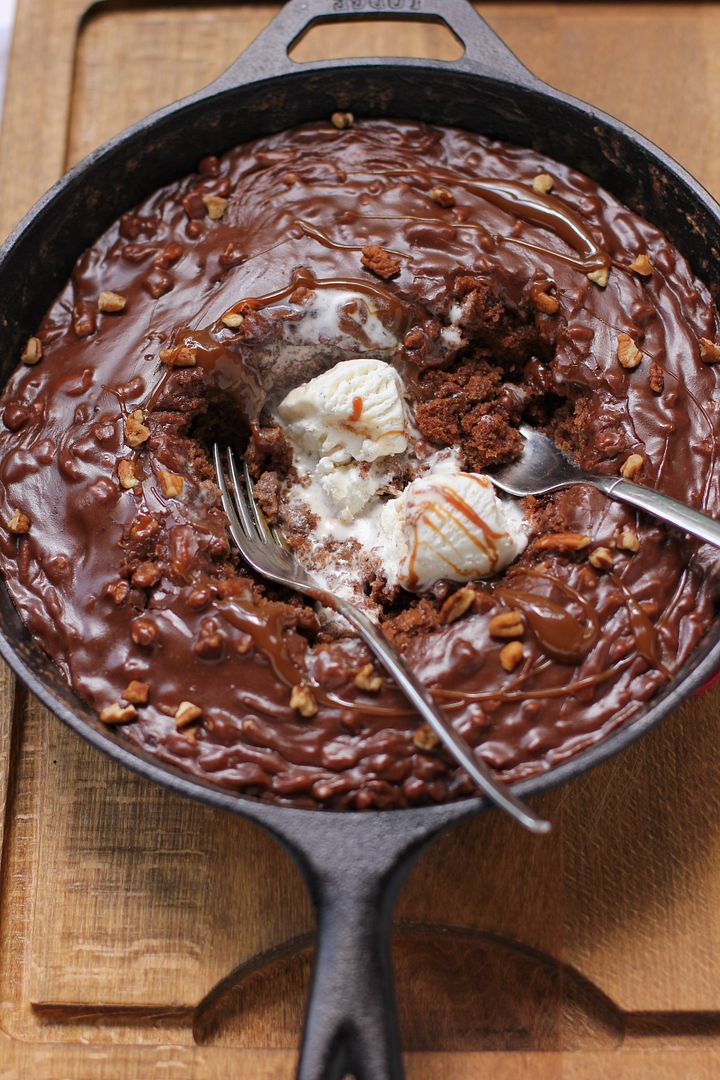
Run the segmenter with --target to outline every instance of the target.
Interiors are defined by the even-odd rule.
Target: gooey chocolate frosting
[[[342,359],[381,354],[401,371],[422,439],[430,446],[455,445],[471,472],[518,455],[520,421],[538,423],[588,471],[632,476],[714,516],[718,515],[717,313],[709,294],[666,238],[586,177],[541,155],[464,132],[409,122],[363,121],[345,129],[321,122],[262,139],[200,163],[198,172],[157,192],[117,222],[82,256],[2,394],[0,449],[0,563],[19,614],[80,695],[130,739],[169,763],[230,789],[278,802],[339,808],[402,807],[470,794],[469,780],[421,728],[405,701],[350,631],[327,626],[307,602],[254,580],[231,547],[208,452],[209,441],[220,436],[248,456],[261,492],[292,474],[288,448],[267,410],[285,391]],[[456,619],[451,601],[459,585],[441,582],[421,597],[369,582],[382,627],[476,751],[508,782],[543,772],[600,739],[642,707],[688,657],[713,619],[718,582],[705,548],[584,485],[526,504],[532,534],[526,551],[502,576],[470,585],[474,594]],[[336,335],[318,329],[319,296],[340,297]],[[503,664],[502,623],[520,625],[521,660]],[[386,331],[380,352],[368,330],[370,314]]]

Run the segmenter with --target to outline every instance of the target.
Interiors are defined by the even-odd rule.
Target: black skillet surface
[[[542,83],[520,64],[465,0],[292,0],[232,67],[208,87],[140,122],[104,145],[73,169],[33,208],[0,250],[0,319],[4,341],[0,379],[10,375],[25,339],[33,332],[79,256],[112,221],[158,187],[193,170],[199,158],[256,137],[348,109],[361,116],[409,117],[464,128],[533,148],[583,171],[666,233],[716,295],[720,292],[720,206],[681,167],[626,125]],[[457,822],[486,808],[481,798],[415,810],[349,813],[282,808],[227,793],[176,771],[124,743],[79,700],[22,625],[4,587],[0,585],[0,653],[32,692],[75,732],[114,759],[175,792],[244,816],[274,835],[299,865],[312,895],[318,918],[318,945],[298,1076],[303,1080],[338,1080],[350,1071],[360,1080],[398,1080],[402,1075],[388,948],[390,917],[402,880],[424,846]],[[410,59],[355,59],[298,64],[288,59],[288,50],[314,23],[368,18],[397,17],[445,23],[465,45],[465,55],[455,63]],[[664,718],[698,688],[720,664],[720,623],[715,624],[686,666],[641,714],[605,740],[548,773],[517,786],[525,798],[567,781],[618,752]]]

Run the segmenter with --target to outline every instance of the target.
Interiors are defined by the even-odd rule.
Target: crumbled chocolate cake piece
[[[181,769],[234,791],[293,805],[362,809],[415,805],[468,795],[472,786],[441,748],[430,744],[391,679],[362,676],[373,659],[346,622],[290,592],[255,580],[232,545],[214,476],[211,446],[228,443],[249,465],[258,502],[296,552],[360,583],[361,601],[484,760],[509,782],[545,771],[602,737],[642,707],[686,660],[714,618],[718,575],[702,547],[582,485],[523,504],[531,535],[526,551],[502,575],[472,584],[440,581],[422,596],[389,584],[387,570],[354,541],[314,540],[323,523],[313,510],[284,496],[296,476],[290,444],[272,411],[285,392],[345,359],[378,356],[397,366],[423,443],[457,449],[465,468],[477,472],[520,453],[519,423],[530,422],[545,430],[586,469],[634,479],[719,516],[717,457],[720,321],[709,294],[663,235],[581,174],[528,150],[410,121],[370,120],[343,126],[312,124],[203,159],[196,173],[167,186],[120,219],[81,258],[35,334],[29,326],[0,404],[0,564],[21,617],[76,689],[121,736]],[[381,498],[396,494],[414,477],[400,458]]]

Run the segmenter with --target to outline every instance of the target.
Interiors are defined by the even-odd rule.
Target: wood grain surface
[[[436,844],[414,869],[401,899],[394,938],[394,958],[409,1080],[492,1077],[496,1080],[589,1080],[602,1077],[708,1080],[720,1071],[720,752],[717,691],[695,700],[626,754],[540,802],[557,827],[549,839],[528,838],[496,814],[464,825]],[[287,857],[251,825],[169,795],[121,769],[75,739],[1,669],[0,677],[0,1078],[131,1080],[148,1077],[277,1079],[292,1077],[312,951],[313,919],[302,883]],[[87,7],[87,0],[19,0],[0,150],[0,228],[3,234],[68,166],[129,122],[213,79],[265,25],[278,5],[109,2]],[[477,5],[522,60],[547,80],[624,118],[672,153],[719,195],[720,4],[507,3]],[[454,57],[458,44],[431,25],[373,23],[314,31],[297,49],[296,58],[394,52]]]

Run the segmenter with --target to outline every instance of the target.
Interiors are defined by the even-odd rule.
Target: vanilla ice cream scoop
[[[386,503],[381,512],[381,525],[384,535],[384,567],[391,584],[399,584],[410,591],[422,592],[439,579],[463,581],[490,576],[502,570],[524,550],[527,542],[522,511],[516,504],[502,501],[497,497],[490,479],[485,475],[457,472],[420,477],[409,484],[400,496]]]
[[[329,370],[292,390],[278,406],[277,412],[294,444],[322,459],[327,458],[336,466],[352,462],[373,462],[382,457],[402,453],[407,448],[407,426],[402,383],[397,371],[387,362],[371,358],[360,358],[340,362]]]

